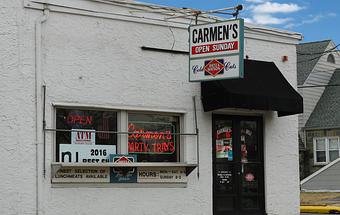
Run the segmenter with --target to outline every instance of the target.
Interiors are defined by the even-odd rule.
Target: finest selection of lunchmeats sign
[[[190,36],[190,56],[189,81],[203,81],[224,79],[239,78],[243,78],[243,51],[244,47],[243,36],[244,32],[243,28],[244,24],[242,19],[238,19],[210,24],[190,26],[189,30]]]

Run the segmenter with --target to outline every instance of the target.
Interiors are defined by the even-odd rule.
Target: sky
[[[340,43],[340,0],[137,0],[141,2],[151,3],[155,4],[183,8],[183,7],[203,10],[203,11],[217,9],[228,7],[233,7],[239,4],[243,4],[243,9],[240,13],[239,17],[244,18],[246,22],[282,29],[289,30],[295,32],[302,33],[304,39],[300,42],[308,42],[331,39],[336,45]]]

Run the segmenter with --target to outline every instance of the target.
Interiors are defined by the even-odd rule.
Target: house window
[[[113,133],[96,133],[96,131],[117,131],[117,112],[113,111],[78,109],[72,109],[56,108],[56,128],[61,130],[56,132],[56,162],[81,162],[94,163],[109,162],[108,158],[110,154],[117,154],[117,135]]]
[[[314,151],[314,163],[317,165],[321,165],[326,164],[333,161],[339,157],[339,137],[323,137],[321,138],[315,138],[313,139]]]
[[[179,116],[173,115],[158,114],[142,113],[128,113],[128,131],[130,132],[128,138],[128,153],[136,155],[138,162],[175,162],[179,161],[179,136],[173,133],[179,133]]]
[[[335,61],[334,55],[330,54],[327,56],[327,62],[332,63],[333,63],[334,65]]]

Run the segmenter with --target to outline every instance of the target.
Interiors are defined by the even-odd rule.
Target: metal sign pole
[[[46,85],[43,85],[43,177],[46,178],[46,129],[46,111],[45,109],[46,105]]]
[[[199,158],[199,131],[197,123],[197,119],[196,102],[196,96],[193,96],[194,110],[194,115],[195,129],[197,136],[196,135],[197,141],[196,140],[197,148],[196,146],[197,152],[197,174],[198,180],[200,175],[199,161],[200,163]]]

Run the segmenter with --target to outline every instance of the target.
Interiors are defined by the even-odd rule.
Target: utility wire
[[[334,70],[322,70],[318,71],[320,70],[317,71],[313,71],[309,74],[318,73],[333,73],[337,71],[339,69],[340,69],[340,68],[335,68]]]
[[[326,53],[335,53],[340,52],[339,50],[334,50],[330,51],[321,52],[309,53],[302,53],[304,52],[300,53],[302,52],[297,52],[298,55],[314,55]]]
[[[333,87],[340,86],[340,84],[328,84],[324,85],[314,85],[300,86],[296,87],[300,89],[303,88],[309,88],[324,87]]]
[[[325,52],[313,53],[301,53],[297,52],[298,55],[309,55],[311,56],[318,55],[314,57],[309,59],[298,61],[296,62],[299,63],[304,63],[312,61],[317,59],[329,53],[334,52],[338,52],[338,50],[334,50],[334,49],[338,49],[337,48],[340,44],[339,44],[334,47],[330,49],[323,51]]]

